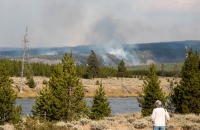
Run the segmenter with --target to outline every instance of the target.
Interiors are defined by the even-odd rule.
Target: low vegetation
[[[152,130],[152,124],[150,118],[150,116],[144,117],[143,117],[141,113],[131,113],[127,114],[118,114],[114,116],[110,117],[107,117],[102,120],[97,120],[99,121],[88,119],[90,118],[82,118],[76,121],[69,122],[61,121],[54,121],[50,122],[43,120],[38,120],[37,118],[25,117],[21,123],[13,125],[9,124],[6,124],[2,126],[0,126],[0,129],[11,130],[63,130],[102,130],[106,129],[113,130],[142,130],[140,129],[148,130]],[[171,118],[166,127],[166,130],[199,130],[200,128],[200,117],[199,115],[191,114],[181,115],[183,114],[176,114],[170,113]]]

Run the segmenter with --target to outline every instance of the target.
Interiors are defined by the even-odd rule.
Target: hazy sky
[[[200,0],[0,0],[0,47],[22,47],[22,42],[26,27],[28,27],[28,31],[30,43],[29,42],[30,47],[53,47],[72,46],[94,44],[98,44],[105,45],[110,43],[113,44],[121,44],[144,43],[166,41],[193,40],[200,40]]]

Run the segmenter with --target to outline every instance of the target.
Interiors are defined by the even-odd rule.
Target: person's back
[[[162,105],[161,101],[157,100],[155,104],[155,105],[158,107],[154,109],[151,117],[152,119],[153,124],[154,128],[154,130],[165,130],[165,127],[166,123],[170,118],[168,113],[163,107],[162,109]]]
[[[164,108],[155,108],[153,111],[152,117],[154,120],[154,126],[165,126],[165,112]]]

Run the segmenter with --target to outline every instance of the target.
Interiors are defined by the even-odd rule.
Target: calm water
[[[138,106],[138,102],[136,98],[134,97],[132,98],[108,98],[109,102],[110,100],[111,111],[112,115],[119,114],[117,113],[121,114],[137,112],[140,112],[141,110],[142,109]],[[35,103],[35,99],[33,98],[19,98],[21,99],[17,99],[17,105],[22,105],[23,112],[22,117],[26,116],[28,114],[32,115],[31,111],[32,107]],[[86,98],[87,104],[90,106],[91,105],[90,102],[93,98]]]

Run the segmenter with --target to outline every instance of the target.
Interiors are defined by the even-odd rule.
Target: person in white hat
[[[158,100],[155,102],[156,108],[153,109],[153,113],[152,113],[151,117],[153,124],[153,130],[165,130],[166,123],[169,121],[170,117],[167,111],[167,110],[162,107],[162,102],[159,100]]]

